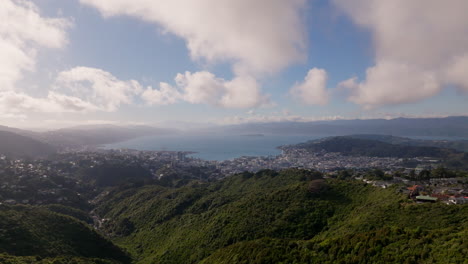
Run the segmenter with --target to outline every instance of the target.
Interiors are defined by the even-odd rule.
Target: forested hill
[[[428,157],[445,158],[452,154],[460,154],[456,150],[424,146],[415,146],[394,144],[372,139],[358,138],[351,136],[339,136],[335,137],[331,137],[284,147],[288,148],[300,148],[308,150],[310,152],[318,152],[322,151],[331,152],[338,152],[345,155],[367,156],[378,157],[412,158],[415,157]]]
[[[52,146],[32,138],[17,134],[12,132],[6,131],[0,131],[0,154],[6,155],[10,157],[21,158],[28,158],[45,157],[52,154],[56,152],[56,149]]]
[[[129,251],[136,263],[463,263],[468,253],[468,205],[452,206],[441,204],[417,205],[400,193],[398,188],[381,189],[353,180],[323,179],[319,172],[291,169],[279,172],[266,170],[255,173],[243,173],[210,183],[194,181],[181,187],[166,187],[158,185],[148,185],[141,187],[115,188],[101,202],[96,211],[102,217],[108,219],[102,230],[112,236],[115,242]]]
[[[130,263],[130,258],[119,248],[101,236],[84,223],[79,221],[75,218],[53,212],[45,208],[25,206],[10,206],[0,205],[0,263],[44,263],[42,264],[55,263],[59,264],[66,263],[85,263],[89,264],[96,263],[110,263],[119,264]]]
[[[355,135],[349,135],[348,137],[380,141],[392,144],[403,145],[416,146],[420,146],[433,147],[454,149],[456,150],[468,152],[468,140],[464,139],[453,139],[453,138],[449,140],[445,139],[417,139],[387,135],[365,134],[357,134]]]

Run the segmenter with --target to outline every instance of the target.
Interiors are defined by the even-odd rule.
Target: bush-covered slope
[[[180,188],[171,188],[154,185],[111,192],[97,210],[100,215],[108,219],[103,228],[114,236],[114,241],[129,250],[137,263],[357,263],[443,263],[447,258],[452,263],[462,263],[467,253],[468,206],[448,206],[441,204],[420,205],[411,203],[395,189],[381,189],[355,181],[323,180],[318,173],[299,170],[288,170],[278,173],[271,171],[262,171],[256,174],[246,173],[233,176],[218,182],[208,183],[194,183]]]
[[[468,253],[468,205],[460,206],[449,206],[442,204],[421,204],[407,203],[398,199],[393,190],[378,189],[374,191],[364,191],[367,187],[360,191],[347,189],[353,185],[337,181],[331,184],[332,188],[348,197],[353,197],[353,202],[341,207],[329,221],[327,227],[319,234],[309,240],[264,238],[251,241],[245,241],[220,249],[205,259],[201,263],[352,263],[468,263],[466,257]]]
[[[256,174],[246,173],[208,184],[194,184],[174,189],[157,186],[148,186],[138,189],[130,189],[123,192],[109,194],[110,199],[99,207],[97,211],[101,216],[111,219],[105,226],[108,232],[122,236],[114,241],[127,248],[142,263],[194,263],[206,257],[216,250],[234,243],[264,237],[295,238],[308,239],[320,232],[327,222],[327,218],[333,214],[331,201],[314,197],[315,193],[307,191],[312,180],[319,180],[320,175],[312,172],[291,170],[280,173],[265,170]]]
[[[0,262],[5,263],[23,260],[27,262],[28,258],[48,259],[60,258],[89,259],[86,261],[95,261],[90,259],[107,259],[114,262],[127,263],[129,259],[123,251],[109,241],[105,239],[85,224],[72,217],[52,212],[43,208],[24,206],[0,206],[0,254],[0,258],[6,258]]]

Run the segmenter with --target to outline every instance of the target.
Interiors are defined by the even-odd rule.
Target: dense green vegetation
[[[59,204],[51,204],[40,206],[0,206],[0,263],[37,263],[41,264],[82,263],[107,264],[132,263],[467,263],[468,247],[468,205],[419,204],[407,199],[398,186],[385,189],[371,186],[351,178],[352,171],[342,171],[333,178],[324,179],[320,172],[295,169],[280,171],[265,170],[255,173],[244,173],[209,182],[190,178],[170,177],[163,181],[140,182],[140,178],[111,188],[98,198],[94,212],[99,216],[102,236],[91,228],[92,219],[87,211]],[[439,168],[429,172],[430,177],[456,177],[460,172]],[[389,176],[378,170],[368,171],[366,177],[374,176],[382,180]]]
[[[95,186],[100,187],[113,186],[123,184],[130,181],[140,181],[147,180],[151,179],[151,175],[149,170],[144,168],[138,164],[123,164],[108,162],[89,168],[83,169],[77,172],[78,177],[91,184]]]
[[[123,251],[104,238],[93,230],[86,224],[72,217],[52,212],[44,208],[25,206],[7,206],[1,205],[0,210],[0,263],[51,263],[128,263],[129,259]],[[75,212],[72,208],[67,212]],[[70,262],[62,261],[70,258]],[[66,209],[60,208],[61,212]]]
[[[468,253],[468,205],[458,206],[449,206],[442,204],[415,204],[398,192],[398,188],[381,189],[353,180],[322,179],[320,173],[300,170],[287,170],[280,172],[266,170],[255,174],[244,173],[211,183],[192,182],[184,186],[174,188],[154,185],[116,189],[108,195],[97,210],[100,215],[108,219],[103,228],[118,245],[126,248],[132,255],[136,263],[357,263],[448,263],[466,263],[465,257]]]

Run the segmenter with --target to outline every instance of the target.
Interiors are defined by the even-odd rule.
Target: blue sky
[[[250,26],[257,27],[257,17],[262,13],[261,27],[251,32],[273,31],[259,37],[237,32],[236,20],[227,22],[222,37],[231,31],[239,35],[238,42],[220,41],[205,32],[217,32],[225,26],[221,20],[219,27],[212,26],[218,21],[206,19],[180,26],[177,14],[171,14],[173,7],[160,7],[168,15],[158,12],[160,1],[37,0],[32,3],[9,0],[12,13],[16,10],[38,15],[44,21],[44,28],[56,29],[64,38],[66,43],[41,43],[29,34],[0,31],[1,41],[14,45],[34,60],[35,66],[31,69],[12,63],[0,67],[18,67],[19,77],[5,76],[6,86],[12,86],[0,92],[0,101],[13,102],[12,97],[22,95],[21,107],[0,108],[0,123],[20,127],[56,127],[90,123],[151,124],[260,122],[289,120],[304,121],[340,118],[381,118],[459,115],[468,114],[467,93],[468,81],[462,76],[467,64],[468,45],[462,45],[466,39],[457,39],[461,46],[431,44],[423,45],[425,40],[439,37],[417,29],[401,29],[403,40],[395,47],[390,45],[395,34],[390,23],[408,23],[407,17],[395,15],[387,2],[371,8],[370,0],[356,0],[354,8],[340,0],[292,1],[288,4],[283,1],[239,1],[242,9],[251,2],[253,7],[243,16],[234,15],[229,19],[251,20]],[[422,0],[405,6],[402,0],[401,8],[431,14],[435,10],[442,9],[441,14],[411,18],[415,24],[425,23],[429,26],[440,17],[449,15],[458,16],[457,10],[466,5],[464,1],[453,1],[453,5],[446,8],[426,4]],[[450,36],[468,22],[466,17],[460,15],[460,19],[441,26],[440,37]],[[211,12],[210,0],[200,0],[181,7],[186,12]],[[211,47],[199,46],[200,54],[195,58],[188,42],[202,38],[202,45],[211,41]],[[372,12],[380,12],[386,9],[395,22],[371,16]],[[252,50],[225,49],[222,45],[240,45],[251,42]],[[266,53],[272,51],[271,70],[267,67],[270,63],[268,54],[264,59],[252,60],[247,56]],[[433,63],[421,59],[419,52],[436,55]],[[284,20],[286,25],[278,25],[277,15],[291,16]],[[167,83],[169,97],[162,93],[160,82]],[[129,11],[137,2],[148,10]],[[273,47],[278,41],[285,50],[284,56],[277,55],[283,50]],[[226,11],[237,8],[236,4],[226,2]],[[178,73],[184,84],[179,86],[174,79]],[[11,36],[19,36],[25,41],[14,43]],[[61,20],[52,25],[46,21],[53,17]],[[22,22],[6,15],[11,24]],[[23,27],[34,32],[33,26],[26,23]],[[208,90],[217,95],[200,96]],[[405,38],[420,34],[420,39]],[[339,84],[349,79],[349,86]],[[121,90],[116,92],[115,85],[121,85]],[[304,47],[295,48],[302,40]],[[209,49],[220,51],[213,55]],[[216,8],[224,8],[221,2]],[[216,58],[209,62],[211,54]],[[267,2],[272,8],[264,7]],[[272,43],[264,42],[272,38]]]

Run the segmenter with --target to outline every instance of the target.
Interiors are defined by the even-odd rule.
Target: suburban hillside
[[[399,141],[395,143],[384,142],[390,140],[396,141],[394,137],[388,136],[377,136],[343,136],[329,137],[297,144],[279,147],[282,149],[302,149],[310,153],[318,153],[322,152],[335,153],[339,153],[346,156],[386,157],[406,159],[411,158],[424,157],[428,157],[440,160],[442,165],[446,167],[460,169],[468,169],[468,153],[449,148],[444,148],[433,146],[405,144]]]

